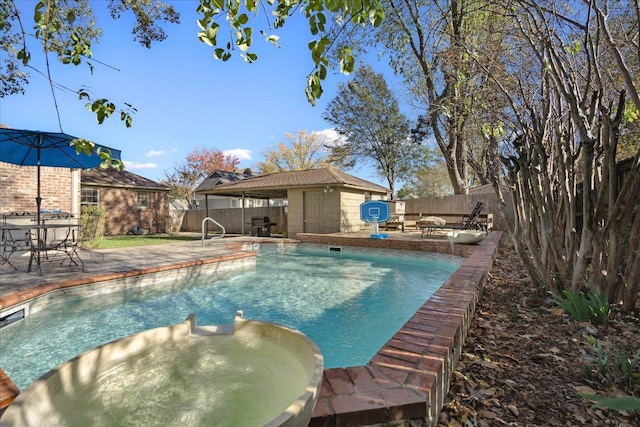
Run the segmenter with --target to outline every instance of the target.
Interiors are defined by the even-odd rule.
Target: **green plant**
[[[593,376],[592,371],[590,366],[586,364],[583,364],[580,366],[583,377],[584,377],[589,381],[593,381]]]
[[[599,378],[607,388],[619,389],[620,385],[629,394],[633,394],[634,387],[632,381],[637,375],[637,369],[640,358],[640,349],[633,355],[629,355],[624,344],[617,349],[607,340],[604,344],[598,339],[594,346],[595,356],[586,359],[591,365],[587,364],[581,365],[582,373],[587,380],[592,381],[596,380],[594,372],[598,372]],[[629,395],[622,395],[614,397],[607,397],[581,393],[581,397],[595,402],[595,407],[621,411],[640,410],[640,399]]]
[[[604,347],[599,339],[595,344],[596,356],[593,358],[591,358],[595,365],[599,374],[604,377],[607,373],[607,367],[609,360],[609,356],[611,352],[611,345],[607,339]]]
[[[575,320],[579,322],[585,322],[590,320],[591,316],[591,311],[588,300],[582,291],[576,292],[569,290],[565,290],[562,292],[565,298],[557,298],[556,303]]]
[[[610,398],[594,395],[580,393],[580,396],[588,400],[595,402],[595,407],[610,409],[621,411],[626,410],[640,410],[640,399],[632,396],[619,396]]]
[[[584,377],[590,381],[594,380],[593,370],[595,369],[601,379],[612,383],[627,386],[632,386],[634,381],[639,377],[638,368],[638,364],[640,360],[640,349],[634,354],[628,354],[624,344],[619,347],[613,347],[608,340],[603,344],[599,339],[594,343],[595,357],[586,357],[585,360],[588,364],[581,365],[581,370]]]
[[[103,231],[105,211],[101,206],[95,205],[83,205],[81,208],[81,216],[82,234],[81,238],[85,245],[91,247],[95,246],[103,236]]]
[[[598,289],[593,289],[588,295],[591,317],[591,321],[594,325],[599,324],[607,327],[609,323],[609,317],[611,310],[608,300],[608,296],[606,292]]]
[[[630,382],[634,376],[637,376],[636,368],[640,359],[640,350],[638,350],[634,356],[627,355],[626,349],[624,343],[619,350],[615,352],[614,366],[615,370],[620,376],[622,381],[626,383]]]
[[[589,321],[595,325],[599,325],[608,326],[611,308],[608,302],[608,297],[607,293],[601,290],[593,289],[587,296],[581,291],[576,292],[569,290],[563,290],[564,298],[557,298],[556,303],[575,320],[579,322],[584,322]]]

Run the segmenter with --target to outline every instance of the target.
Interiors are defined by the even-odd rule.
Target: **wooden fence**
[[[484,202],[483,214],[493,214],[494,230],[505,230],[506,227],[501,217],[497,197],[492,191],[491,193],[487,193],[464,195],[457,195],[442,197],[436,197],[409,199],[405,201],[405,213],[410,214],[423,214],[422,216],[442,214],[459,214],[463,213],[470,214],[477,202],[480,201]],[[509,194],[503,194],[508,207],[510,215],[512,215],[511,198]]]
[[[282,233],[286,228],[287,217],[282,206],[275,207],[245,208],[244,228],[245,234],[249,234],[251,230],[251,218],[268,216],[272,222],[278,224],[271,228],[272,233]],[[195,232],[201,232],[202,222],[206,215],[205,210],[175,210],[171,212],[172,218],[172,231]],[[227,233],[236,234],[242,233],[243,220],[241,208],[224,208],[222,209],[209,209],[209,216],[224,227]],[[215,233],[220,229],[210,222],[207,222],[207,230]]]

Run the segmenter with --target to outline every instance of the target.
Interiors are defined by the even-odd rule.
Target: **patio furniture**
[[[25,252],[30,250],[31,236],[30,238],[29,226],[34,225],[36,216],[29,212],[11,212],[2,214],[2,221],[0,225],[1,240],[0,241],[0,265],[9,264],[17,271],[17,267],[10,261],[11,256],[18,252]]]
[[[67,213],[66,216],[54,217],[49,218],[42,224],[35,225],[29,227],[31,240],[30,245],[31,255],[27,271],[31,273],[34,262],[37,266],[42,276],[41,264],[44,260],[53,261],[62,257],[60,265],[64,264],[65,261],[69,260],[69,266],[73,265],[80,266],[84,272],[84,263],[80,257],[78,251],[81,233],[81,226],[78,220]]]
[[[273,223],[267,215],[263,217],[251,217],[251,232],[259,237],[271,237],[271,227],[277,226],[277,223]]]
[[[389,220],[385,222],[385,230],[388,231],[389,227],[396,228],[396,229],[400,228],[403,233],[405,230],[405,225],[404,214],[390,214],[390,216]]]
[[[482,201],[477,202],[468,218],[462,224],[452,224],[446,223],[442,224],[439,218],[432,218],[430,221],[425,218],[417,222],[417,226],[422,230],[421,235],[423,237],[425,233],[430,234],[435,230],[441,229],[462,230],[482,230],[486,231],[486,225],[480,222],[478,218],[484,206]]]

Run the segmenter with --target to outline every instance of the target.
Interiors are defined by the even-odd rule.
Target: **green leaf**
[[[640,399],[632,396],[620,396],[612,398],[601,397],[599,396],[579,393],[582,397],[588,400],[595,402],[595,407],[607,409],[612,409],[620,411],[635,410],[640,410]]]
[[[224,50],[225,49],[219,48],[218,48],[214,50],[214,58],[218,59],[222,59],[223,58]]]
[[[249,63],[253,63],[258,58],[257,54],[249,52],[245,56],[244,54],[245,60],[245,61]]]
[[[207,36],[205,32],[199,32],[198,35],[199,40],[209,46],[213,47],[214,45],[211,41]]]
[[[24,49],[19,50],[17,56],[17,58],[22,60],[22,64],[26,66],[29,62],[31,57],[30,53],[25,49],[27,48],[22,48]]]
[[[275,35],[270,35],[266,37],[266,40],[275,46],[279,46],[278,45],[279,36]]]
[[[241,25],[245,25],[249,20],[248,16],[246,14],[242,14],[237,17],[237,22],[241,24]]]

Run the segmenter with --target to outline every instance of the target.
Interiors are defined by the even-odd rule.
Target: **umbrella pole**
[[[41,167],[39,163],[38,162],[37,169],[37,191],[36,204],[37,210],[36,214],[37,220],[37,224],[41,223],[40,222],[41,216],[40,210],[41,212],[41,204],[42,200],[41,195]]]
[[[37,225],[41,224],[40,223],[40,219],[41,201],[42,201],[41,194],[41,150],[43,141],[42,140],[42,136],[38,136],[38,144],[36,148],[37,160],[37,193],[36,202],[37,210],[36,214],[37,220]],[[38,228],[38,240],[40,237]]]
[[[36,225],[36,233],[37,237],[36,244],[40,247],[41,235],[41,231],[40,227],[41,215],[40,211],[42,198],[41,197],[41,167],[40,163],[41,159],[40,155],[41,153],[40,149],[38,146],[37,155],[37,192],[36,203],[37,209],[36,216],[37,220]],[[40,268],[41,259],[40,258],[40,251],[38,247],[36,251],[37,256],[37,260],[38,268]]]

